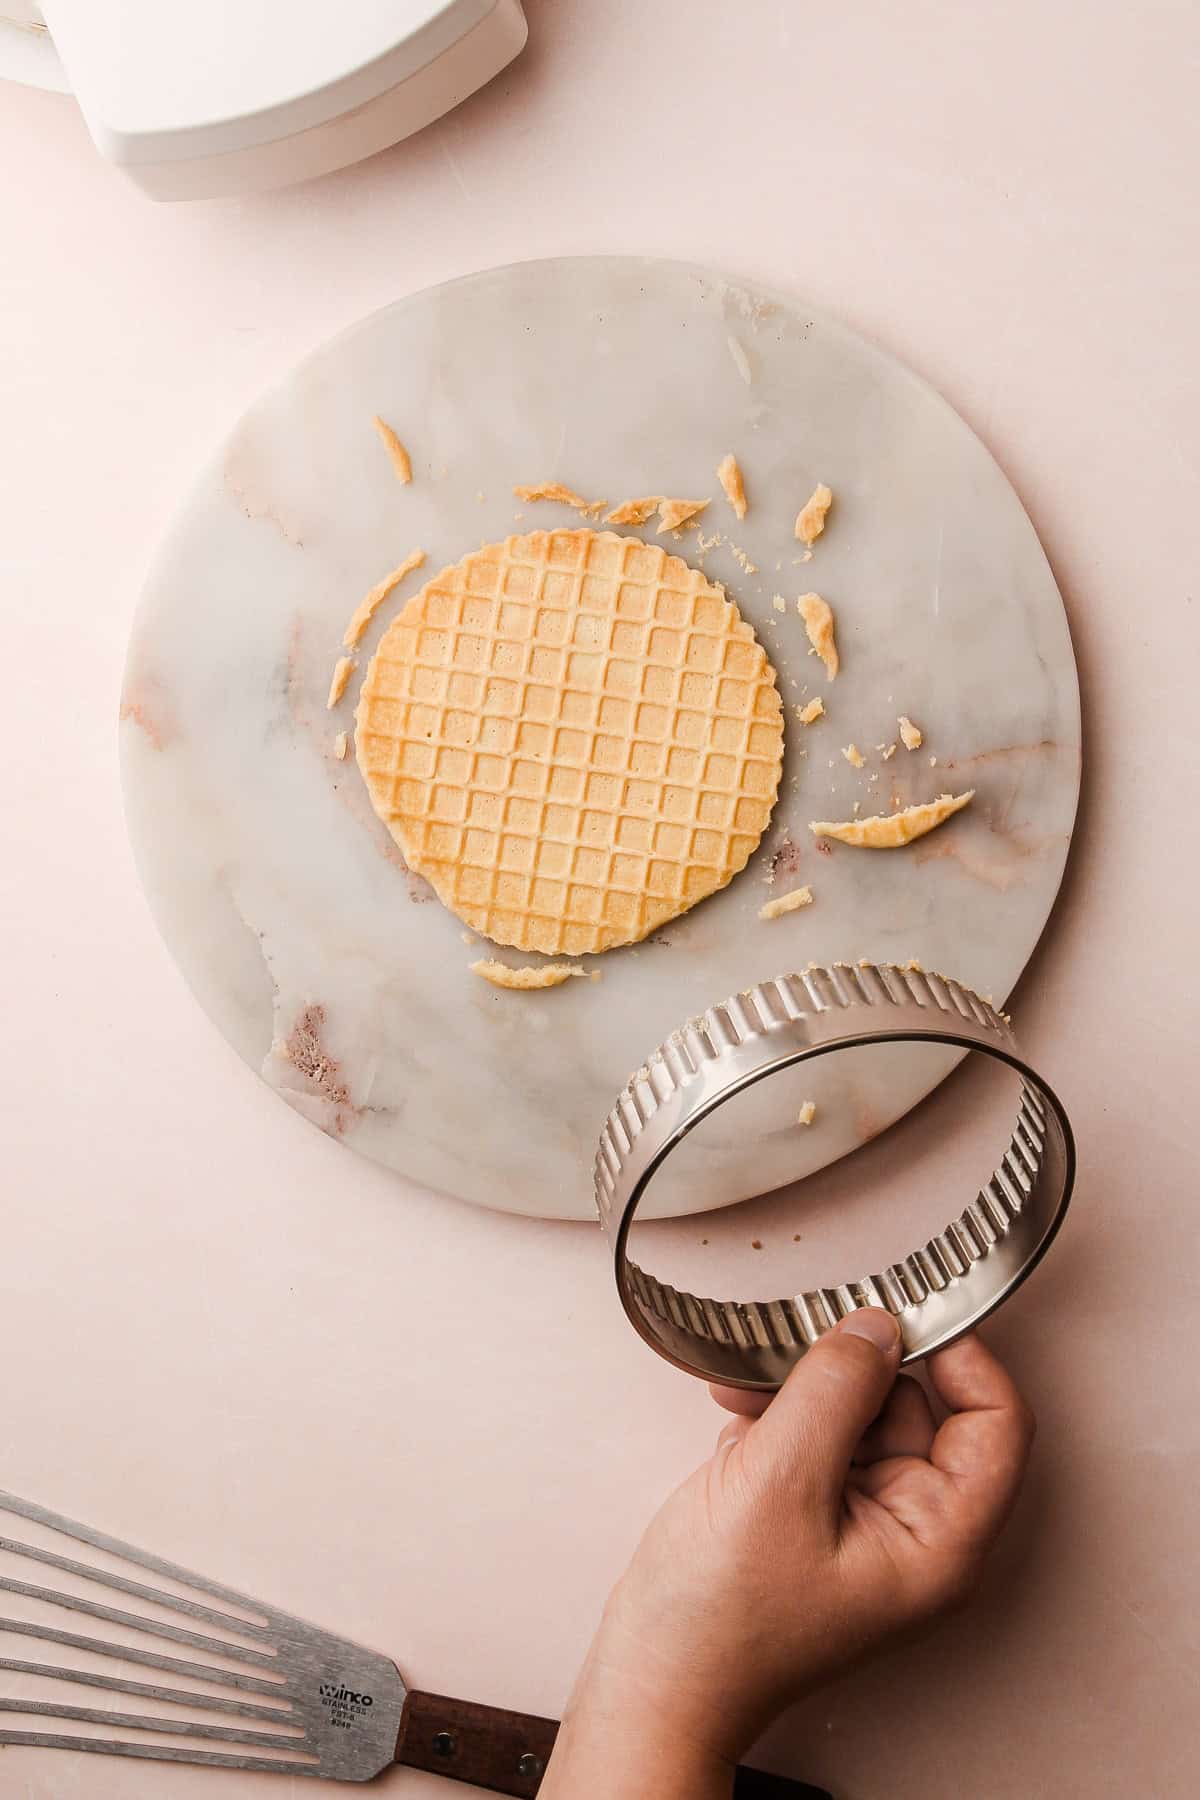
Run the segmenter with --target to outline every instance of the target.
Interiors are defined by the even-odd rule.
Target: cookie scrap
[[[832,609],[825,600],[815,593],[809,593],[798,597],[797,609],[804,622],[812,650],[821,658],[830,680],[835,679],[839,671],[840,661],[835,639]]]
[[[407,575],[422,565],[426,561],[424,549],[418,548],[371,589],[356,609],[347,626],[342,640],[344,648],[352,648],[360,642],[378,608]]]
[[[853,767],[861,769],[865,764],[865,760],[855,744],[852,743],[842,749],[842,755]]]
[[[804,1102],[797,1116],[797,1125],[808,1127],[812,1124],[816,1114],[816,1107],[814,1102],[810,1099]]]
[[[802,886],[767,902],[758,912],[761,920],[772,920],[810,905],[813,899],[811,887]]]
[[[710,504],[710,499],[692,500],[663,498],[659,504],[658,509],[660,520],[656,535],[661,535],[668,530],[674,530],[694,521]]]
[[[605,516],[604,523],[638,526],[643,525],[658,508],[663,499],[662,495],[654,495],[624,501]]]
[[[973,788],[957,796],[943,794],[933,801],[911,806],[891,815],[880,815],[844,822],[810,822],[810,829],[816,836],[830,838],[858,847],[885,849],[902,847],[931,831],[968,804],[974,796]]]
[[[806,726],[810,725],[825,714],[823,700],[818,696],[803,706],[799,706],[795,708],[797,719]]]
[[[901,715],[898,719],[901,740],[908,751],[914,751],[921,747],[923,740],[923,733],[907,716]]]
[[[728,453],[719,464],[716,473],[726,497],[740,522],[745,518],[748,505],[742,473],[736,459],[732,453]]]
[[[539,967],[533,966],[511,967],[495,960],[483,959],[469,965],[471,971],[481,977],[495,987],[515,991],[528,991],[549,989],[561,985],[572,978],[586,978],[587,972],[582,966],[566,964],[550,964]]]
[[[337,760],[344,761],[348,755],[349,741],[347,732],[343,731],[336,735],[334,743],[334,754]]]
[[[586,517],[596,517],[607,504],[606,500],[589,502],[574,491],[558,482],[545,482],[528,486],[514,486],[513,491],[515,496],[527,502],[557,502],[574,508]]]
[[[819,483],[797,516],[794,529],[795,538],[802,541],[810,548],[824,530],[826,516],[831,506],[833,497],[830,487]]]
[[[410,456],[405,447],[392,428],[380,416],[374,416],[372,422],[387,450],[396,476],[403,486],[412,482],[412,468]]]
[[[332,675],[327,701],[327,710],[332,710],[340,701],[344,695],[352,672],[355,666],[353,658],[343,655],[337,660]]]

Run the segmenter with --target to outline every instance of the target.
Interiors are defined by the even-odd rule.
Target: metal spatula
[[[0,1535],[0,1595],[18,1617],[0,1617],[0,1744],[65,1749],[297,1776],[368,1781],[396,1762],[516,1797],[536,1795],[559,1727],[554,1721],[409,1690],[392,1661],[172,1563],[1,1491],[0,1512],[24,1521],[19,1537]],[[830,1800],[816,1787],[742,1768],[735,1783],[736,1800]],[[83,1728],[75,1730],[10,1729],[8,1718],[21,1716]],[[97,1691],[129,1697],[120,1710],[85,1704]],[[102,1623],[104,1634],[68,1629],[71,1613]],[[152,1573],[163,1586],[141,1581],[130,1569]],[[79,1560],[77,1545],[88,1546],[88,1561]]]

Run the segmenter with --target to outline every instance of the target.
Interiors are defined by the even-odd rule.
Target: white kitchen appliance
[[[422,128],[488,82],[522,50],[528,29],[518,0],[246,0],[0,0],[0,75],[75,95],[98,149],[155,199],[183,199],[232,195],[304,180],[365,158]]]

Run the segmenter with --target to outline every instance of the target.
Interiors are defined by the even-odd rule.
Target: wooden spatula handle
[[[557,1721],[411,1690],[405,1700],[396,1754],[399,1763],[524,1800],[536,1796],[558,1732]],[[737,1770],[733,1800],[831,1800],[825,1791],[803,1783],[742,1767]]]
[[[535,1797],[559,1729],[556,1721],[422,1692],[409,1691],[404,1702],[396,1759],[399,1763],[510,1796]]]

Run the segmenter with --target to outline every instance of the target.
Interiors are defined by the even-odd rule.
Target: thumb
[[[802,1487],[815,1499],[838,1505],[855,1448],[886,1400],[899,1368],[902,1335],[892,1314],[878,1307],[854,1311],[823,1336],[801,1359],[752,1431],[755,1462],[764,1473]]]

